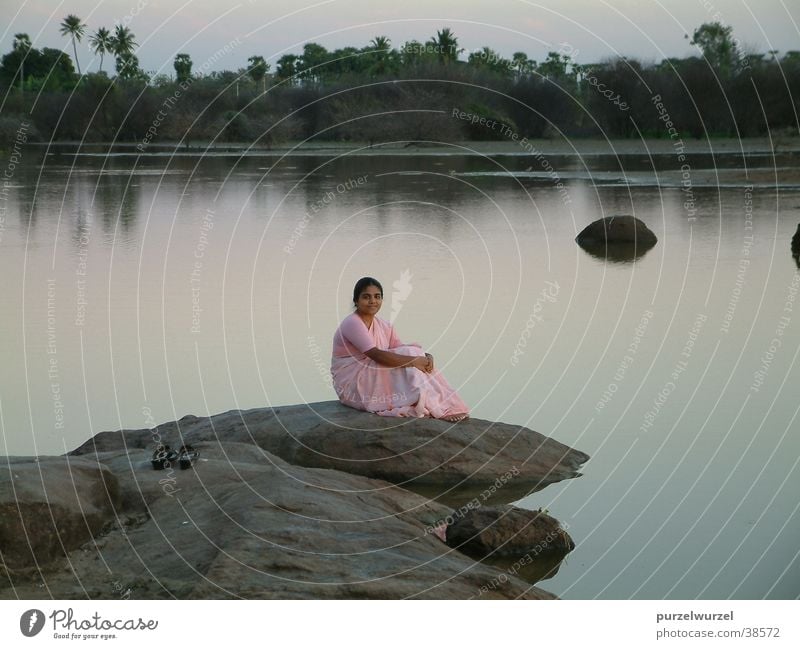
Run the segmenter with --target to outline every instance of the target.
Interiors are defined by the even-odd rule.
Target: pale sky
[[[14,33],[27,32],[36,47],[71,48],[67,39],[59,35],[58,25],[67,14],[76,14],[89,26],[78,51],[82,69],[97,70],[98,62],[87,45],[88,35],[102,25],[112,30],[116,22],[124,23],[135,33],[141,67],[149,72],[174,74],[172,62],[176,53],[187,52],[194,60],[194,72],[241,68],[254,53],[263,56],[272,64],[286,52],[298,53],[306,42],[315,41],[329,49],[350,45],[362,47],[378,34],[388,36],[394,48],[413,38],[423,42],[444,26],[451,28],[467,52],[487,45],[507,56],[520,49],[539,62],[553,49],[571,53],[576,62],[589,63],[624,54],[645,61],[657,61],[670,56],[683,57],[697,53],[684,36],[702,23],[717,20],[732,27],[744,50],[758,52],[800,50],[800,0],[485,0],[241,0],[227,3],[204,0],[0,0],[4,20],[0,40],[0,53],[10,51]],[[103,69],[114,68],[108,60]],[[228,43],[228,52],[219,52]]]

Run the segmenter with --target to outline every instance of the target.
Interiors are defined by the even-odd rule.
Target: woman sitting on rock
[[[363,277],[356,283],[353,294],[354,312],[344,319],[334,335],[331,372],[336,393],[344,405],[386,416],[411,417],[430,417],[456,422],[468,418],[468,408],[438,370],[434,369],[433,357],[415,343],[405,345],[399,340],[393,326],[376,315],[382,306],[383,290],[380,282],[370,277]]]

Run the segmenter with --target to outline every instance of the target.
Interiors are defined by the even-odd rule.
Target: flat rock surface
[[[72,453],[78,455],[100,451],[131,449],[152,449],[160,439],[176,448],[185,442],[193,444],[220,441],[253,444],[297,466],[335,469],[362,476],[385,480],[454,506],[479,496],[484,503],[509,503],[555,482],[581,475],[577,469],[589,459],[586,454],[524,427],[476,419],[453,424],[435,419],[386,418],[346,407],[335,401],[280,407],[230,411],[210,417],[187,416],[153,429],[129,430],[100,433]],[[496,481],[503,475],[510,476],[499,488]]]
[[[449,508],[386,482],[332,470],[293,466],[249,442],[197,442],[201,456],[192,469],[153,471],[145,449],[84,451],[82,458],[70,457],[69,462],[113,474],[123,496],[115,504],[114,524],[61,559],[55,558],[48,566],[0,569],[0,597],[5,598],[336,598],[518,598],[535,599],[555,597],[515,577],[505,577],[497,588],[486,589],[487,583],[498,583],[502,572],[448,547],[431,533],[431,525],[449,512]],[[15,461],[19,481],[33,480],[39,473],[36,462]],[[66,458],[39,458],[39,465],[66,464]],[[97,495],[80,491],[80,501],[97,503]],[[4,508],[12,497],[5,493]]]
[[[90,540],[106,525],[114,520],[114,513],[120,502],[117,480],[110,470],[90,458],[72,457],[46,457],[42,458],[8,457],[0,460],[0,556],[4,565],[12,569],[32,565],[37,561],[46,563],[69,552]]]

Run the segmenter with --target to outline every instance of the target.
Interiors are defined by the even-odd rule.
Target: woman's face
[[[371,285],[364,288],[360,294],[356,304],[357,312],[362,315],[374,316],[380,309],[382,305],[382,291],[376,286]]]

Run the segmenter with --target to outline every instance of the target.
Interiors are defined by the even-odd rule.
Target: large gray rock
[[[638,242],[644,245],[654,245],[657,241],[657,237],[647,226],[644,222],[630,215],[617,215],[603,218],[595,221],[587,226],[577,235],[576,240],[579,244],[598,244],[607,242]]]
[[[631,261],[642,255],[657,244],[657,236],[640,220],[630,215],[619,215],[599,219],[586,226],[577,236],[575,240],[583,249],[595,256],[602,257],[616,261]]]
[[[470,503],[509,502],[532,490],[575,475],[588,456],[525,428],[478,420],[453,424],[429,419],[387,419],[328,402],[315,404],[228,412],[208,418],[187,417],[151,429],[100,433],[64,458],[9,459],[9,479],[0,485],[0,505],[4,526],[0,531],[0,597],[269,598],[553,598],[551,594],[528,585],[539,578],[477,561],[439,541],[436,524],[448,515],[452,507],[420,495],[431,491],[452,504],[475,494]],[[191,442],[203,454],[192,470],[152,471],[149,459],[155,446],[163,441],[174,447]],[[518,524],[507,528],[508,539],[491,541],[501,548],[525,532]],[[19,548],[20,533],[35,539],[27,553]]]
[[[556,519],[544,512],[527,510],[509,505],[499,506],[480,507],[456,514],[452,523],[448,525],[446,535],[448,545],[475,556],[483,558],[489,556],[520,557],[530,553],[537,555],[548,552],[557,552],[563,555],[574,549],[574,542]]]
[[[507,580],[499,569],[475,561],[444,544],[431,533],[431,525],[449,512],[449,508],[386,482],[330,470],[293,466],[249,442],[198,442],[201,458],[191,470],[152,471],[149,462],[149,449],[83,450],[84,459],[70,458],[70,464],[95,465],[99,462],[113,472],[124,495],[116,527],[69,554],[67,561],[40,573],[6,569],[5,580],[0,575],[0,597],[5,598],[298,598],[550,598],[554,597],[516,577]],[[31,464],[18,466],[18,480],[32,482],[39,472]],[[62,458],[47,458],[48,467],[67,462]],[[97,447],[113,445],[108,434]]]
[[[106,525],[113,521],[120,502],[117,480],[108,468],[93,459],[76,457],[7,457],[0,460],[0,556],[4,565],[11,570],[47,564],[89,541]]]
[[[175,448],[185,441],[194,444],[205,442],[216,444],[234,442],[253,444],[297,466],[335,469],[362,476],[385,480],[454,506],[479,496],[483,503],[512,502],[549,484],[580,475],[578,468],[589,459],[586,454],[524,427],[476,419],[455,424],[428,418],[413,419],[387,418],[349,408],[335,401],[281,407],[231,411],[210,417],[188,416],[153,429],[133,430],[100,433],[74,451],[74,455],[128,448],[151,449],[162,439]],[[498,487],[497,480],[504,476],[509,477]]]
[[[447,545],[505,571],[508,576],[515,576],[532,583],[551,577],[556,573],[564,557],[575,548],[574,542],[558,520],[542,511],[532,511],[506,505],[505,506],[481,507],[458,512],[450,519],[446,532]],[[497,585],[503,580],[496,580]]]

